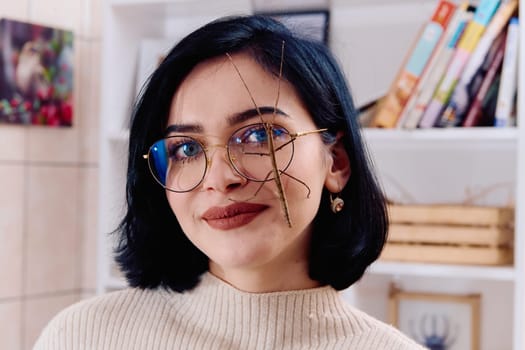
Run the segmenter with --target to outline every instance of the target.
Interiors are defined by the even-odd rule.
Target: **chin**
[[[258,266],[264,265],[272,260],[272,254],[271,249],[265,249],[260,246],[258,247],[249,247],[251,248],[243,247],[232,247],[226,251],[218,252],[216,251],[206,254],[214,263],[224,269],[235,269],[252,268]]]

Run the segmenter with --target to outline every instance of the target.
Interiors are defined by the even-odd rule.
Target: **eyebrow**
[[[232,115],[227,118],[228,125],[233,126],[254,118],[258,117],[262,115],[274,114],[282,116],[289,117],[290,116],[278,108],[271,107],[267,106],[262,106],[257,109],[255,108],[249,109]],[[165,135],[172,133],[180,132],[203,133],[204,129],[202,124],[172,124],[167,127],[165,131]]]

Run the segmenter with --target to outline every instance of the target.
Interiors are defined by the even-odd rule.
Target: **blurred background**
[[[437,0],[149,0],[1,0],[0,17],[64,29],[73,32],[73,118],[71,127],[53,127],[0,124],[0,350],[30,349],[44,326],[60,310],[76,301],[126,286],[111,260],[109,232],[116,228],[123,210],[128,120],[133,100],[161,55],[185,34],[214,18],[227,14],[272,13],[298,27],[294,19],[312,24],[314,37],[326,41],[336,55],[348,79],[357,107],[369,105],[386,94],[411,46],[436,7]],[[402,204],[447,204],[515,207],[519,188],[516,178],[519,149],[525,154],[524,127],[493,131],[491,127],[474,132],[462,130],[432,130],[425,132],[367,129],[365,135],[389,199]],[[515,330],[523,325],[524,316],[515,316],[525,308],[524,297],[516,297],[517,290],[525,293],[523,273],[525,262],[519,257],[514,262],[506,260],[502,266],[472,266],[453,263],[381,262],[373,266],[363,280],[342,294],[347,300],[388,323],[392,287],[423,293],[436,292],[454,295],[474,294],[481,297],[480,349],[510,349],[524,340]],[[315,12],[315,17],[296,17],[306,12]]]
[[[98,144],[100,97],[100,53],[102,30],[102,0],[19,0],[0,2],[0,17],[46,25],[71,30],[74,34],[74,96],[75,114],[72,127],[58,128],[0,124],[0,350],[30,349],[43,327],[57,311],[82,298],[94,295],[96,288],[97,196]]]

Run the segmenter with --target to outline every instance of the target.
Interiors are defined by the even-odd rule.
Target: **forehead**
[[[248,54],[242,53],[231,55],[231,60],[225,55],[202,62],[195,67],[180,85],[172,100],[168,124],[192,122],[200,123],[211,122],[222,117],[238,113],[243,110],[265,106],[275,106],[279,93],[278,108],[283,109],[300,110],[304,112],[303,104],[292,85],[267,71]]]
[[[273,75],[265,69],[249,55],[245,53],[237,53],[239,54],[224,55],[204,61],[195,66],[188,76],[184,80],[177,92],[192,88],[197,88],[201,89],[206,87],[211,88],[215,87],[214,84],[227,82],[230,84],[221,86],[224,88],[236,88],[241,87],[246,90],[242,83],[241,77],[247,83],[250,90],[260,90],[259,87],[277,88],[278,77]]]

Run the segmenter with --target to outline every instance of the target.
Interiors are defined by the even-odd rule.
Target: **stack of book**
[[[506,127],[516,125],[516,102],[518,59],[518,0],[479,0],[476,7],[466,1],[458,5],[454,1],[440,0],[432,16],[418,35],[390,89],[378,104],[368,126],[383,128],[412,128],[489,126]]]

